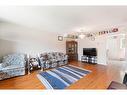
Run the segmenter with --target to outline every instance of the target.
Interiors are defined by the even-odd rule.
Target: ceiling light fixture
[[[84,34],[80,34],[79,37],[79,38],[84,39],[85,35]]]

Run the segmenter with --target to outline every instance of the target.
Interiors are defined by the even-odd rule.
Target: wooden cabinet
[[[69,61],[74,60],[78,60],[78,55],[77,51],[78,47],[78,43],[75,41],[67,41],[66,44],[66,53],[68,56]]]

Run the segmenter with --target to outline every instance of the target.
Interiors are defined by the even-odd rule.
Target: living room
[[[126,18],[127,6],[0,6],[0,89],[63,89],[122,89],[126,89],[127,79],[127,75],[125,78],[127,68],[126,61],[127,52],[126,51],[127,47],[126,26]]]

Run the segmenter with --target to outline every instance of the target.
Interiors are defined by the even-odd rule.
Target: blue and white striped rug
[[[63,89],[69,86],[73,83],[74,83],[79,80],[79,79],[84,77],[86,75],[90,73],[91,71],[84,69],[74,66],[70,65],[66,65],[68,66],[64,66],[60,67],[50,70],[39,73],[37,76],[42,83],[44,84],[47,89]]]

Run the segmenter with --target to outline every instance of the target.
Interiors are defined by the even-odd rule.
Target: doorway
[[[106,53],[107,57],[107,61],[109,62],[110,61],[125,61],[125,35],[123,34],[119,34],[117,35],[113,35],[108,37],[107,42],[107,55]]]
[[[106,54],[107,58],[106,56],[107,60],[107,64],[110,68],[110,66],[117,67],[118,68],[118,72],[120,73],[118,77],[120,77],[120,80],[117,80],[117,81],[122,83],[125,72],[126,61],[125,54],[125,34],[120,34],[116,35],[113,35],[108,37],[107,39],[107,43],[106,52],[107,50]]]

